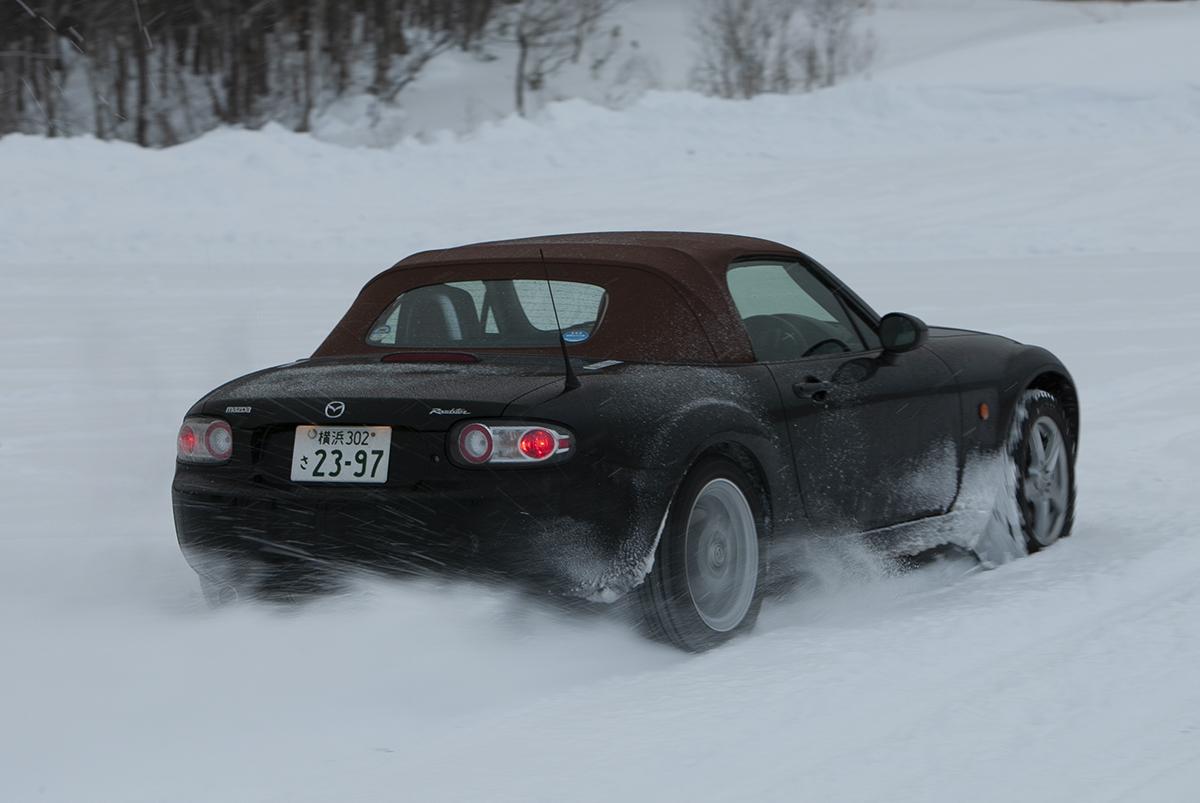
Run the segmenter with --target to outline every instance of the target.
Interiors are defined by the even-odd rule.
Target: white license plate
[[[306,482],[359,483],[383,483],[387,481],[390,449],[391,427],[346,426],[342,427],[302,425],[296,428],[291,468],[291,480]]]

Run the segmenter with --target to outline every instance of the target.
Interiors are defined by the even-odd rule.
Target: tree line
[[[256,127],[273,120],[301,132],[308,131],[319,108],[346,94],[366,92],[392,103],[431,59],[452,47],[486,56],[487,44],[502,41],[516,46],[519,56],[514,84],[517,109],[524,112],[524,90],[536,87],[565,61],[578,57],[580,43],[595,32],[600,21],[621,0],[1,0],[0,5],[0,135],[17,131],[55,136],[86,133],[156,146],[171,145],[223,124]]]
[[[485,61],[495,59],[489,48],[499,44],[515,54],[511,67],[513,107],[521,115],[528,111],[527,92],[538,90],[567,64],[584,62],[595,75],[616,52],[621,30],[605,21],[624,0],[0,0],[0,135],[20,131],[56,137],[90,133],[99,138],[129,140],[144,146],[170,146],[222,125],[260,126],[272,120],[300,132],[310,131],[319,112],[338,99],[366,93],[384,104],[394,104],[430,61],[447,50],[458,49]],[[766,92],[805,91],[830,85],[869,63],[873,44],[860,19],[871,11],[872,0],[700,0],[688,4],[697,54],[691,86],[708,94],[742,99]]]

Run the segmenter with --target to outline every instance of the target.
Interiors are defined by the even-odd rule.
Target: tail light
[[[572,453],[574,439],[571,433],[562,427],[537,423],[468,422],[455,428],[451,433],[451,455],[455,462],[469,466],[492,465],[520,465],[543,464],[564,459]]]
[[[230,425],[224,420],[213,418],[189,417],[182,423],[177,440],[177,458],[180,462],[202,464],[214,464],[226,462],[231,457],[233,449],[233,434]]]
[[[518,441],[518,448],[521,454],[530,459],[538,461],[544,460],[553,455],[558,447],[557,439],[553,432],[544,428],[534,428],[523,433]]]
[[[494,439],[489,428],[481,424],[471,424],[461,429],[457,442],[460,456],[466,461],[473,464],[480,464],[488,462],[492,457],[494,450]]]

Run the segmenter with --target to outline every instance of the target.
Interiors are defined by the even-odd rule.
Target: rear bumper
[[[580,472],[553,470],[496,472],[485,477],[476,473],[470,486],[426,484],[420,488],[268,486],[222,476],[220,468],[179,466],[172,489],[175,524],[180,547],[194,570],[214,581],[237,584],[265,568],[288,566],[408,574],[429,574],[506,581],[562,595],[613,598],[640,584],[648,567],[673,485],[665,471],[632,469]]]

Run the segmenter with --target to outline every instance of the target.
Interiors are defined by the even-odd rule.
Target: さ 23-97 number
[[[307,425],[296,427],[291,469],[291,480],[304,482],[381,483],[387,481],[391,429],[387,427],[332,427]]]

